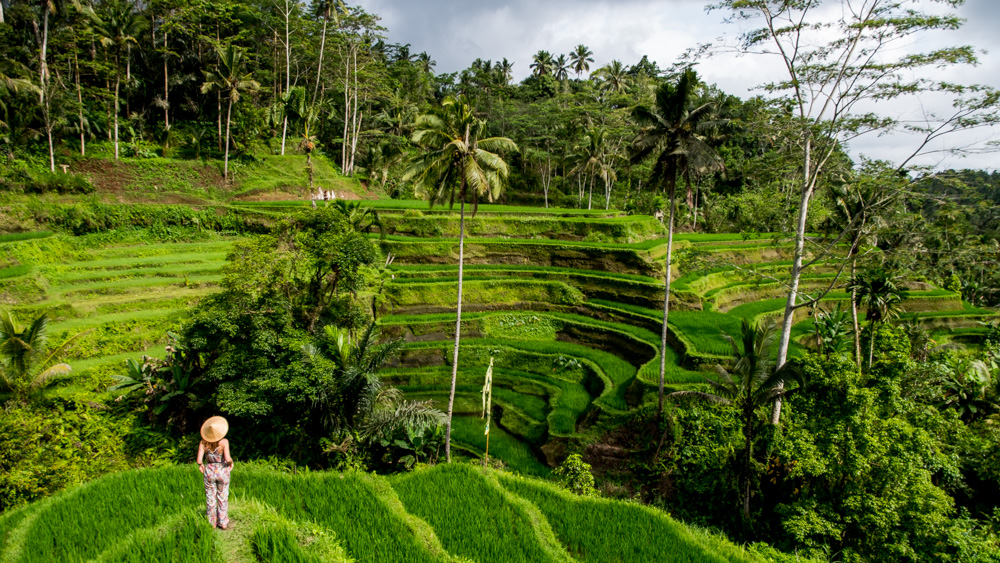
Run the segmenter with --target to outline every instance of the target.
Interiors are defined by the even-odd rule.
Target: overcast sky
[[[528,76],[532,55],[543,48],[557,55],[569,52],[581,42],[594,51],[592,71],[616,58],[631,65],[645,55],[666,69],[691,47],[740,35],[740,24],[724,24],[724,11],[706,12],[704,0],[409,0],[357,0],[367,11],[380,15],[390,43],[411,44],[411,52],[427,51],[437,63],[436,72],[456,72],[468,67],[475,58],[498,60],[506,58],[514,63],[515,81]],[[946,70],[948,80],[1000,86],[1000,35],[995,32],[1000,21],[1000,0],[968,0],[958,13],[968,21],[960,31],[928,38],[913,48],[923,50],[939,45],[967,43],[985,51],[978,67]],[[781,77],[780,59],[754,56],[724,56],[702,62],[697,68],[703,80],[716,84],[726,92],[743,97],[754,95],[752,88],[769,78]],[[896,161],[911,149],[913,142],[898,138],[868,138],[855,142],[852,152]],[[997,169],[1000,155],[984,155],[961,159],[929,159],[924,162],[941,166]],[[925,1],[918,4],[921,9],[931,9],[935,4]],[[906,113],[893,113],[893,117],[905,117]],[[893,111],[904,112],[908,109],[892,107]],[[982,132],[979,137],[997,134]]]

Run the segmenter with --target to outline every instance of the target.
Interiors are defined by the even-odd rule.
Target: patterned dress
[[[214,527],[228,527],[229,523],[228,514],[228,502],[231,468],[224,460],[223,450],[221,447],[216,453],[205,449],[204,480],[207,508],[207,516],[210,524]]]

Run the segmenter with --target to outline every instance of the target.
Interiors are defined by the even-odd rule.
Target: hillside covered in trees
[[[766,51],[786,77],[742,98],[701,80],[713,47],[693,48],[681,61],[602,61],[585,43],[564,54],[539,50],[530,61],[477,59],[459,73],[437,73],[434,55],[394,43],[377,15],[341,2],[190,0],[0,1],[0,560],[269,560],[280,553],[301,561],[476,560],[683,561],[998,561],[1000,531],[1000,174],[991,170],[952,170],[921,165],[928,154],[991,154],[1000,95],[988,86],[936,80],[938,69],[976,63],[976,49],[962,46],[903,53],[895,44],[961,28],[950,1],[933,10],[913,1],[722,1],[712,9],[744,26],[736,49],[749,58]],[[235,456],[234,536],[218,535],[196,516],[198,475],[180,466],[193,460],[201,421],[217,413],[228,417]],[[898,142],[905,156],[895,162],[860,157],[851,146],[865,136]],[[916,121],[903,120],[896,108],[920,106],[924,95],[949,101]],[[81,525],[66,544],[55,531],[68,521]],[[364,522],[355,527],[336,504],[353,506]],[[82,500],[103,508],[93,521],[80,512]],[[112,514],[116,497],[133,499],[124,516]],[[302,486],[316,497],[280,492]]]

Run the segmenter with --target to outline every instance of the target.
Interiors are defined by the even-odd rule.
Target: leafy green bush
[[[25,184],[25,192],[41,194],[47,193],[70,194],[86,194],[93,193],[96,189],[89,181],[86,177],[75,174],[66,174],[45,172],[34,177],[29,182]]]
[[[583,461],[579,454],[571,454],[565,461],[556,468],[553,472],[556,478],[557,482],[570,491],[576,494],[586,496],[591,496],[596,495],[596,490],[594,487],[594,478],[591,472],[591,466]]]
[[[221,208],[197,210],[185,205],[107,204],[97,202],[65,205],[34,202],[27,205],[27,212],[37,222],[67,230],[77,235],[120,229],[180,227],[188,227],[236,233],[261,233],[269,231],[267,216]]]
[[[0,512],[40,499],[64,488],[76,485],[110,471],[125,469],[129,466],[123,447],[120,420],[101,414],[102,406],[67,401],[41,406],[7,407],[0,418]]]

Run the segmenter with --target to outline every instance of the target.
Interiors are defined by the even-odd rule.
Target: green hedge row
[[[77,204],[59,204],[32,202],[19,209],[8,208],[6,213],[16,213],[45,225],[67,231],[75,235],[81,235],[112,230],[141,228],[148,229],[179,227],[202,229],[240,234],[267,233],[272,218],[258,213],[221,207],[208,207],[200,210],[184,205],[130,204],[108,204],[96,202]]]
[[[568,284],[557,281],[522,279],[495,279],[479,280],[474,279],[463,282],[463,303],[483,304],[488,306],[511,305],[526,302],[540,302],[564,305],[577,305],[583,302],[585,298],[581,292]],[[384,294],[393,309],[454,309],[457,301],[457,284],[450,282],[417,282],[415,283],[392,283],[387,285]]]
[[[473,218],[467,217],[465,223],[466,235],[473,237],[543,238],[557,240],[575,240],[602,241],[624,243],[637,242],[664,237],[667,233],[659,222],[648,216],[635,216],[608,218],[505,215],[478,215]],[[460,218],[452,215],[429,215],[406,213],[402,214],[382,214],[381,221],[387,234],[420,237],[459,237]]]

